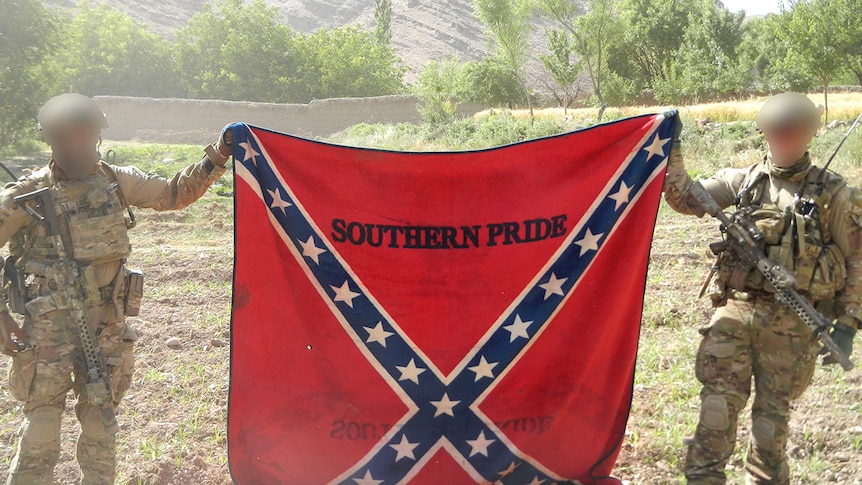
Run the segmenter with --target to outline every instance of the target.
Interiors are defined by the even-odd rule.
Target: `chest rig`
[[[845,261],[842,251],[831,239],[830,227],[832,198],[845,184],[842,178],[828,173],[824,175],[822,170],[812,166],[802,177],[790,203],[772,199],[770,175],[764,165],[757,165],[747,175],[737,196],[736,203],[737,214],[748,219],[762,235],[760,243],[764,252],[769,259],[782,265],[792,273],[796,280],[796,289],[813,301],[831,300],[844,286],[846,277]],[[724,253],[718,259],[716,266],[718,276],[713,283],[710,295],[716,305],[727,299],[731,291],[774,293],[774,289],[763,277],[760,271],[743,268],[730,254]]]
[[[118,183],[109,179],[105,172],[110,169],[104,163],[99,171],[87,177],[70,181],[55,181],[51,186],[60,223],[63,241],[72,258],[79,263],[96,265],[111,261],[123,260],[129,256],[131,249],[128,234],[128,227],[124,213],[125,209]],[[30,231],[23,231],[23,246],[26,252],[26,259],[49,262],[60,257],[52,241],[42,226],[34,225]]]

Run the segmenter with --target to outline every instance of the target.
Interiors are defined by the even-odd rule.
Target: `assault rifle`
[[[61,259],[53,265],[35,264],[44,267],[38,272],[45,275],[65,298],[68,304],[70,314],[76,325],[86,365],[86,393],[89,404],[100,407],[105,430],[114,435],[118,430],[116,416],[114,411],[110,379],[106,372],[103,358],[94,333],[90,326],[85,301],[97,296],[86,293],[97,290],[91,266],[88,271],[80,266],[71,258],[63,240],[55,203],[50,188],[46,187],[14,198],[15,202],[22,207],[44,227]],[[31,207],[30,202],[36,207]],[[90,284],[85,283],[90,279]]]
[[[720,221],[726,239],[717,244],[711,245],[711,249],[717,254],[727,251],[740,263],[748,269],[756,268],[773,287],[777,298],[795,312],[820,340],[824,346],[846,372],[855,366],[837,345],[828,332],[833,326],[832,322],[816,310],[811,303],[796,291],[796,280],[790,271],[779,263],[769,260],[759,245],[759,241],[763,239],[763,235],[745,215],[737,213],[729,217],[699,182],[695,182],[689,190],[689,194],[697,200],[703,210]]]

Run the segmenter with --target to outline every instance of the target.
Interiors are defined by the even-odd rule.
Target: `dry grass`
[[[604,120],[610,120],[650,113],[660,112],[674,108],[679,109],[684,119],[710,119],[717,122],[752,120],[767,97],[761,96],[743,100],[709,103],[687,106],[653,105],[654,106],[611,107],[606,110],[604,116]],[[829,119],[853,120],[862,110],[862,93],[830,93],[828,97],[829,109]],[[574,119],[595,119],[598,112],[597,108],[580,108],[567,110],[567,114]],[[560,108],[549,108],[534,111],[537,117],[560,118],[564,117],[564,110]],[[808,95],[811,100],[819,105],[824,105],[824,98],[822,94],[813,93]],[[529,110],[513,110],[512,114],[520,119],[529,117]],[[489,112],[498,110],[487,110],[476,114],[477,117],[487,116]]]

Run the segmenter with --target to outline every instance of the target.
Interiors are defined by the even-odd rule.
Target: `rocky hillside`
[[[472,0],[393,0],[392,40],[394,48],[414,76],[420,66],[430,60],[449,58],[456,54],[463,60],[474,60],[482,57],[486,50],[487,42],[480,23],[473,14]],[[369,28],[373,27],[373,0],[266,0],[271,4],[277,6],[284,15],[285,22],[293,28],[306,33],[320,28],[355,24]],[[184,25],[185,21],[201,8],[203,0],[100,0],[149,25],[153,30],[167,36],[171,35],[172,31]],[[83,0],[47,0],[51,4],[73,8]],[[541,28],[535,36],[537,46],[541,37]]]

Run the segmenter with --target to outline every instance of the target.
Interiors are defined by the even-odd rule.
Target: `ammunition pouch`
[[[83,262],[92,262],[96,263],[126,258],[130,254],[131,248],[123,208],[117,195],[111,189],[95,188],[87,193],[84,197],[81,206],[73,206],[74,210],[68,211],[68,226],[70,230],[72,255],[75,260]],[[66,207],[61,205],[62,209],[73,204],[69,203]]]
[[[844,288],[847,277],[845,259],[840,249],[834,244],[823,246],[816,258],[806,259],[797,266],[797,278],[799,289],[806,292],[814,300],[825,300],[833,298],[836,294]]]
[[[24,268],[29,274],[27,281],[27,300],[24,306],[29,315],[37,317],[53,311],[64,310],[70,308],[70,303],[65,292],[57,291],[60,285],[74,285],[78,287],[81,303],[85,307],[97,305],[104,300],[103,292],[97,285],[94,267],[90,265],[78,265],[78,276],[67,274],[68,268],[58,264],[50,265],[33,261],[27,261]]]
[[[143,274],[140,270],[134,269],[125,269],[125,280],[126,290],[124,300],[124,314],[127,316],[138,316],[143,294],[143,287],[144,279]]]
[[[3,271],[3,275],[2,290],[5,297],[8,310],[13,313],[21,314],[25,314],[26,289],[24,276],[20,271],[15,264],[18,261],[16,256],[10,255],[5,260]]]

